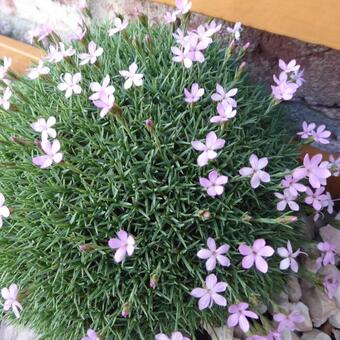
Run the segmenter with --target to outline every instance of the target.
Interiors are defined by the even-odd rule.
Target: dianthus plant
[[[8,316],[14,320],[12,308],[20,304],[20,322],[32,326],[43,339],[152,339],[181,334],[195,340],[195,332],[204,324],[225,325],[229,305],[248,306],[254,319],[259,301],[266,301],[284,285],[284,273],[279,269],[282,258],[273,252],[291,240],[297,249],[298,229],[291,212],[278,211],[274,194],[282,189],[281,182],[288,169],[298,168],[297,146],[289,143],[276,97],[249,82],[244,68],[243,57],[246,50],[232,32],[229,42],[219,40],[219,26],[214,21],[189,32],[186,11],[191,2],[177,1],[179,19],[169,24],[152,25],[144,18],[129,23],[120,19],[108,24],[84,28],[78,38],[70,43],[59,43],[57,35],[52,32],[47,39],[51,45],[47,56],[25,76],[19,78],[8,71],[1,109],[0,163],[1,171],[0,191],[2,195],[0,242],[1,288],[17,287],[12,296],[4,290]]]

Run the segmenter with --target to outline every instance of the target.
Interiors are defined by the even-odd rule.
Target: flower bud
[[[93,249],[92,245],[88,243],[87,244],[83,244],[79,245],[79,251],[82,252],[87,252]]]
[[[209,219],[211,218],[211,214],[210,211],[206,210],[202,210],[198,212],[198,216],[204,221]]]
[[[155,130],[155,125],[152,119],[150,118],[144,121],[146,129],[151,133],[152,132]]]
[[[159,278],[157,275],[152,275],[150,279],[149,287],[153,289],[155,289],[157,286]]]
[[[128,304],[124,304],[123,307],[121,314],[122,317],[127,318],[129,316],[130,310],[130,305]]]
[[[280,223],[285,224],[293,223],[297,221],[299,219],[295,216],[282,216],[278,218],[277,217],[277,221]]]

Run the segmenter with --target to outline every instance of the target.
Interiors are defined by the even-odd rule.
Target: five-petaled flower
[[[326,160],[322,162],[322,158],[323,158],[322,154],[317,154],[310,158],[309,154],[305,154],[303,162],[303,167],[295,169],[293,172],[293,177],[298,180],[308,177],[310,185],[314,188],[320,188],[321,185],[326,185],[326,179],[332,175],[328,168],[329,164]]]
[[[242,261],[242,266],[244,269],[248,269],[252,267],[255,263],[256,268],[263,273],[266,273],[268,270],[268,265],[263,257],[269,257],[274,254],[274,250],[271,246],[266,246],[266,243],[264,239],[256,239],[251,247],[247,246],[249,245],[242,244],[238,247],[239,251],[244,257]]]
[[[216,134],[216,133],[212,131],[207,134],[206,138],[206,142],[205,144],[199,141],[194,141],[191,143],[193,148],[198,151],[202,152],[200,156],[199,156],[197,160],[197,164],[200,166],[204,166],[209,163],[208,162],[208,161],[216,158],[218,153],[214,150],[218,150],[224,147],[225,143],[225,139],[219,139]]]
[[[10,104],[9,99],[11,98],[12,94],[12,92],[10,88],[8,87],[7,86],[3,93],[2,98],[0,95],[0,105],[4,110],[8,110],[10,108]]]
[[[187,337],[183,336],[182,332],[176,331],[169,336],[163,333],[160,333],[155,336],[155,340],[191,340]]]
[[[218,102],[223,101],[229,104],[233,107],[235,107],[237,106],[237,102],[236,101],[233,97],[237,94],[238,90],[237,88],[234,88],[227,91],[225,91],[223,87],[219,84],[217,84],[216,87],[216,93],[213,94],[211,98],[213,99],[211,100]]]
[[[56,121],[55,117],[52,116],[47,119],[47,121],[43,118],[39,118],[36,122],[32,123],[31,128],[35,131],[41,133],[41,139],[44,140],[49,138],[47,137],[56,138],[57,133],[55,129],[51,127],[55,125]]]
[[[42,60],[39,60],[39,62],[37,66],[33,68],[30,69],[28,74],[28,78],[32,79],[32,80],[36,79],[41,75],[45,75],[49,73],[50,71],[49,67],[45,66]]]
[[[205,288],[194,288],[190,294],[194,297],[199,298],[198,306],[200,310],[207,308],[211,308],[214,303],[221,306],[227,306],[227,301],[222,295],[218,294],[223,292],[227,289],[228,285],[226,282],[217,282],[217,278],[215,274],[211,274],[206,277],[205,284]]]
[[[132,87],[132,85],[134,85],[138,87],[142,85],[143,83],[143,79],[144,75],[140,73],[136,73],[138,68],[137,64],[134,62],[129,66],[129,70],[123,70],[118,72],[126,79],[126,80],[124,84],[124,89],[128,89]]]
[[[200,99],[204,94],[204,89],[199,87],[200,86],[196,83],[193,83],[190,90],[186,88],[184,90],[185,97],[185,101],[188,103],[193,103],[199,101]]]
[[[126,19],[122,20],[121,18],[118,17],[114,18],[113,23],[113,25],[115,26],[108,31],[109,36],[113,36],[115,34],[124,30],[128,25],[128,20]]]
[[[164,19],[167,24],[169,24],[175,22],[177,18],[177,14],[176,12],[172,12],[168,11],[164,16]]]
[[[88,53],[80,53],[78,56],[80,60],[81,60],[80,65],[84,65],[90,63],[90,64],[94,64],[99,56],[101,56],[103,52],[103,48],[99,47],[97,49],[96,43],[93,41],[91,41],[88,45]]]
[[[314,132],[315,128],[316,128],[316,124],[314,123],[307,123],[305,120],[302,124],[302,128],[303,130],[297,133],[301,138],[302,139],[307,139],[311,137]]]
[[[43,169],[47,168],[51,166],[53,162],[56,163],[60,163],[63,157],[63,155],[60,151],[60,143],[57,139],[53,139],[53,143],[46,139],[43,139],[41,142],[41,147],[42,149],[45,153],[45,155],[33,157],[33,163]]]
[[[2,227],[4,218],[8,218],[10,214],[10,211],[7,206],[4,205],[5,201],[5,198],[3,194],[1,192],[0,195],[0,227]]]
[[[185,14],[189,12],[191,8],[192,4],[192,2],[188,0],[176,0],[176,7],[178,12],[182,14]]]
[[[282,187],[289,190],[290,194],[293,196],[297,196],[300,194],[297,192],[304,192],[307,190],[306,186],[300,183],[298,183],[298,180],[291,175],[289,174],[288,176],[287,174],[281,182]]]
[[[317,268],[319,269],[323,266],[325,266],[329,264],[334,265],[335,265],[336,246],[334,244],[327,242],[319,242],[317,246],[318,250],[320,250],[321,254],[321,256],[316,260]]]
[[[113,249],[117,249],[115,253],[114,258],[117,263],[121,262],[125,259],[126,255],[126,254],[131,257],[134,252],[135,248],[135,240],[133,236],[128,234],[125,230],[120,230],[116,233],[118,238],[114,238],[110,239],[108,243],[109,247]]]
[[[218,115],[217,116],[213,116],[210,120],[211,123],[224,123],[233,118],[236,116],[237,111],[233,109],[233,106],[231,105],[226,101],[221,101],[217,106]]]
[[[217,261],[221,266],[227,267],[230,266],[230,262],[229,258],[224,255],[225,254],[229,251],[230,246],[228,244],[224,244],[217,248],[216,243],[214,239],[209,237],[207,240],[207,243],[208,249],[204,248],[198,251],[197,256],[201,259],[207,260],[206,261],[206,269],[207,271],[211,271],[215,269]]]
[[[218,195],[222,195],[224,191],[224,185],[229,182],[228,181],[228,177],[226,176],[219,176],[216,170],[212,170],[208,175],[208,178],[199,177],[200,185],[206,189],[209,196],[214,197]]]
[[[110,110],[114,107],[115,99],[116,98],[112,95],[107,96],[109,97],[104,98],[101,100],[94,100],[93,103],[95,106],[101,109],[100,113],[100,117],[102,118],[106,116]]]
[[[313,207],[317,212],[321,210],[324,206],[324,201],[328,200],[328,198],[326,194],[324,193],[325,191],[325,187],[321,187],[316,189],[314,192],[308,187],[306,191],[305,203],[313,206]]]
[[[90,84],[90,88],[92,92],[95,92],[88,98],[91,100],[104,100],[104,101],[111,95],[115,92],[115,88],[111,84],[109,87],[110,80],[110,76],[106,75],[103,80],[101,84],[97,82],[93,82]]]
[[[250,162],[251,167],[244,167],[239,170],[240,175],[243,177],[247,177],[252,176],[251,179],[250,184],[251,182],[251,187],[255,189],[259,186],[261,182],[267,183],[270,182],[270,175],[262,169],[266,167],[268,163],[268,159],[266,157],[258,159],[258,157],[254,154],[252,154],[249,159],[249,164]]]
[[[296,72],[300,69],[300,65],[297,64],[295,59],[294,59],[290,61],[286,64],[282,59],[279,59],[279,66],[282,71],[286,73]]]
[[[190,54],[190,46],[189,44],[182,48],[174,47],[176,46],[171,47],[171,50],[174,56],[173,56],[172,60],[179,63],[183,63],[186,68],[190,68],[192,66],[193,62],[193,61]]]
[[[327,139],[331,136],[331,132],[327,130],[325,125],[319,125],[315,131],[312,131],[312,136],[315,142],[317,142],[321,144],[328,144],[331,142]]]
[[[239,41],[240,39],[240,33],[242,29],[242,25],[241,22],[236,22],[234,26],[235,27],[227,27],[227,31],[232,34],[236,41]]]
[[[81,339],[82,340],[100,340],[100,339],[96,332],[92,329],[88,329],[87,332],[86,336]]]
[[[82,90],[80,85],[78,84],[81,80],[81,73],[77,73],[73,75],[69,73],[66,73],[63,78],[61,77],[62,82],[58,84],[58,89],[61,91],[65,91],[65,97],[68,98],[74,93],[75,94],[80,94]]]
[[[287,330],[292,332],[297,329],[296,328],[296,324],[302,323],[305,319],[303,315],[296,311],[293,311],[288,315],[282,313],[278,313],[273,316],[274,320],[278,323],[278,332],[283,332]]]
[[[278,79],[274,74],[273,78],[276,85],[272,85],[272,94],[275,98],[279,100],[283,100],[287,101],[292,99],[299,86],[295,83],[289,81],[288,78],[287,73],[283,72],[281,72]]]
[[[290,267],[293,272],[297,273],[298,271],[299,266],[297,260],[296,262],[296,258],[302,253],[299,248],[297,251],[293,252],[292,246],[290,241],[288,239],[287,244],[287,248],[283,247],[280,247],[277,249],[278,255],[284,259],[280,261],[280,269],[283,270],[287,269]]]
[[[278,211],[282,211],[286,209],[287,205],[288,205],[291,210],[295,211],[299,211],[299,206],[295,201],[297,198],[297,196],[291,194],[291,192],[287,189],[286,188],[283,192],[283,194],[277,192],[273,194],[280,200],[277,204],[277,209]]]
[[[228,310],[231,315],[228,317],[227,324],[229,328],[235,327],[238,325],[243,332],[246,333],[248,332],[250,327],[249,322],[247,318],[258,319],[258,318],[257,314],[252,311],[248,310],[249,304],[247,303],[242,302],[238,304],[234,304],[229,307]]]
[[[19,290],[16,284],[12,284],[7,288],[3,288],[1,289],[1,293],[2,297],[6,300],[3,306],[4,311],[9,311],[7,310],[12,309],[14,314],[15,314],[16,318],[20,318],[20,312],[18,311],[23,309],[22,305],[20,304],[17,297]]]

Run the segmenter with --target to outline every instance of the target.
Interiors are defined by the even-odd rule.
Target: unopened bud
[[[282,216],[278,218],[277,217],[278,222],[283,224],[287,224],[296,222],[299,219],[295,216]]]
[[[11,138],[10,136],[10,141],[11,141],[15,143],[20,145],[27,146],[29,143],[26,141],[17,137],[13,136]]]
[[[157,275],[152,275],[150,279],[149,287],[153,289],[155,289],[157,286],[159,278]]]
[[[204,221],[209,219],[211,218],[211,214],[210,211],[206,210],[202,210],[198,212],[198,216],[203,220],[204,220]]]
[[[250,42],[247,42],[243,47],[244,50],[247,50],[250,46],[251,45]]]
[[[124,303],[123,308],[121,313],[122,317],[127,318],[129,316],[130,312],[130,306],[129,304],[125,304]]]
[[[242,221],[247,222],[251,221],[252,219],[252,217],[247,213],[245,213],[241,218]]]
[[[93,248],[91,244],[83,244],[79,245],[79,251],[82,252],[87,252],[93,249]]]
[[[145,119],[145,123],[144,121],[146,129],[151,133],[152,132],[155,130],[155,125],[152,119],[150,118],[146,120]]]
[[[240,72],[242,70],[246,67],[247,63],[246,62],[242,62],[239,67]]]

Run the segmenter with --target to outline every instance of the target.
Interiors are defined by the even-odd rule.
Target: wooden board
[[[12,65],[11,69],[15,72],[20,73],[24,73],[33,61],[38,61],[44,53],[43,51],[39,49],[32,46],[4,36],[0,36],[0,60],[5,56],[12,58]]]
[[[192,9],[197,12],[235,22],[239,21],[248,26],[283,35],[299,39],[304,41],[328,46],[336,49],[340,49],[340,0],[284,0],[286,1],[273,0],[192,0]],[[153,0],[157,2],[174,5],[175,0]]]

